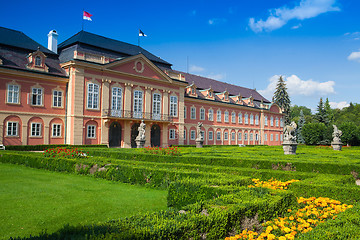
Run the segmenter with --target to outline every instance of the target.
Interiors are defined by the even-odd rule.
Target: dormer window
[[[40,58],[40,56],[36,56],[35,59],[35,66],[42,66],[41,56]]]
[[[209,91],[209,97],[212,97],[212,91]]]
[[[195,94],[195,90],[196,89],[192,88],[191,92],[194,96]]]

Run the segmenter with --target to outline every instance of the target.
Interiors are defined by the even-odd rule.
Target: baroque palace
[[[53,29],[48,35],[48,49],[42,46],[21,32],[6,28],[0,27],[0,100],[0,144],[7,145],[60,144],[107,144],[111,147],[136,147],[135,140],[141,120],[146,124],[146,146],[159,146],[195,144],[197,122],[203,122],[202,134],[206,145],[233,145],[237,144],[252,145],[278,145],[282,144],[283,115],[281,109],[254,90],[191,74],[174,70],[171,64],[140,47],[87,32],[81,31],[58,45],[57,40],[58,34]]]

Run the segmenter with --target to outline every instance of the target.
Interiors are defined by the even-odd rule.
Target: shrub
[[[64,158],[87,158],[88,156],[88,152],[86,153],[83,152],[82,149],[74,148],[68,148],[58,147],[56,148],[50,148],[45,150],[43,154],[44,157],[51,157],[55,158],[55,157],[59,158],[63,157]]]

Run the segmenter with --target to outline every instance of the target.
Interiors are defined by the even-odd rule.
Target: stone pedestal
[[[204,140],[196,140],[196,148],[202,148],[203,146],[203,144]]]
[[[343,143],[342,145],[342,142],[332,142],[331,145],[333,149],[333,150],[340,151],[341,151]]]
[[[144,148],[145,142],[145,140],[135,140],[137,145],[137,148]]]
[[[283,142],[283,146],[284,154],[287,155],[295,155],[296,153],[297,145],[299,145],[295,142],[286,141],[288,142]]]

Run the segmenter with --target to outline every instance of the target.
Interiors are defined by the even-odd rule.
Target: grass
[[[46,229],[50,233],[60,229],[63,225],[70,224],[70,225],[95,223],[130,216],[142,212],[166,209],[166,191],[152,189],[126,184],[72,174],[59,173],[36,169],[29,168],[17,165],[3,164],[0,163],[0,239],[7,239],[11,237],[35,235]]]

